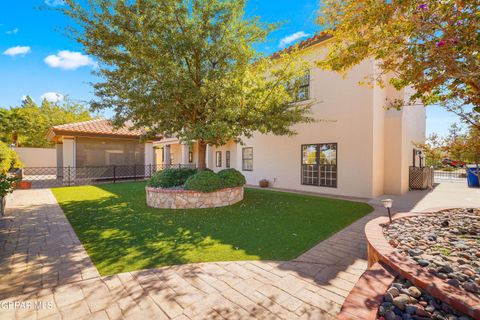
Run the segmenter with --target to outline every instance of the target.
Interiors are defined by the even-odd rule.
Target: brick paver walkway
[[[49,190],[27,190],[15,192],[9,199],[6,216],[0,219],[0,319],[189,319],[334,319],[348,293],[366,268],[366,246],[363,233],[365,223],[379,214],[384,214],[383,209],[363,218],[319,244],[293,261],[284,262],[264,261],[246,261],[192,264],[118,274],[101,278],[60,208]],[[14,307],[6,302],[24,303]]]

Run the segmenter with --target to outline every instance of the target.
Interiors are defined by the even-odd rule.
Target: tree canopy
[[[60,102],[50,102],[44,99],[39,107],[28,95],[23,101],[21,106],[8,109],[0,108],[0,140],[8,144],[13,144],[17,146],[30,147],[48,147],[53,145],[47,141],[47,132],[52,126],[82,121],[91,120],[92,118],[87,108],[83,105],[72,101],[68,99]]]
[[[450,126],[447,136],[441,137],[439,135],[434,133],[428,136],[425,142],[420,144],[415,145],[424,152],[427,166],[441,166],[443,158],[449,158],[456,161],[463,161],[472,164],[480,163],[480,131],[473,126],[463,127],[456,123],[455,123]]]
[[[321,0],[318,23],[324,27],[327,33],[333,35],[335,39],[328,56],[318,64],[325,68],[342,72],[346,71],[366,58],[376,58],[382,71],[371,80],[383,84],[386,75],[391,76],[389,82],[398,89],[411,87],[417,92],[407,101],[391,101],[390,106],[401,107],[407,104],[414,104],[420,101],[425,105],[439,104],[458,115],[467,123],[480,129],[480,14],[478,1],[466,0],[441,1],[435,0],[414,1],[394,0],[389,1],[367,0],[361,1],[351,0]]]
[[[79,23],[80,29],[71,31],[76,40],[83,45],[87,53],[96,57],[99,63],[98,74],[103,80],[93,85],[97,99],[91,103],[95,109],[113,109],[115,113],[115,123],[119,125],[130,119],[136,127],[148,128],[150,133],[177,137],[186,142],[197,141],[199,146],[198,166],[202,170],[205,166],[205,149],[207,144],[220,145],[232,140],[238,141],[242,136],[250,137],[255,131],[280,135],[295,134],[291,126],[296,123],[313,121],[309,116],[310,103],[292,103],[292,95],[299,78],[306,70],[305,64],[294,55],[285,55],[276,60],[265,58],[255,50],[255,45],[264,42],[267,36],[277,26],[263,23],[257,18],[246,18],[244,12],[246,0],[147,0],[130,2],[122,1],[93,0],[83,6],[76,1],[67,0],[63,12]]]

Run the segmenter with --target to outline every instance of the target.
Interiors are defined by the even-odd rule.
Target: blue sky
[[[51,8],[61,4],[62,0],[21,0],[17,1],[3,1],[0,5],[0,107],[8,107],[20,104],[23,96],[28,95],[38,102],[44,97],[55,99],[67,94],[72,100],[87,101],[93,96],[90,82],[95,82],[95,77],[90,73],[94,67],[94,59],[83,54],[81,46],[64,34],[64,28],[72,24],[71,20]],[[279,29],[272,33],[267,43],[258,48],[266,53],[271,53],[297,39],[302,39],[319,31],[319,26],[315,25],[315,17],[319,0],[250,0],[247,7],[247,14],[261,17],[262,21],[283,23]],[[428,107],[427,132],[435,132],[445,134],[450,124],[456,121],[456,117],[438,108]]]

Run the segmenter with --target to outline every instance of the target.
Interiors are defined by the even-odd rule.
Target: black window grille
[[[325,144],[312,144],[302,145],[302,159],[301,165],[302,169],[301,176],[301,183],[305,185],[311,185],[337,188],[337,143],[327,143]]]

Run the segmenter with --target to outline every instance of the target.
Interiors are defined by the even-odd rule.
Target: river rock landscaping
[[[409,281],[402,278],[397,278],[388,289],[383,298],[383,301],[378,310],[378,320],[425,320],[429,319],[444,320],[470,320],[471,318],[461,314],[454,310],[447,304],[429,295],[417,287],[412,285]]]
[[[435,214],[426,214],[399,219],[384,227],[384,235],[397,252],[409,256],[429,272],[451,285],[465,290],[480,297],[480,209],[466,208],[468,209],[449,209],[440,211]]]

